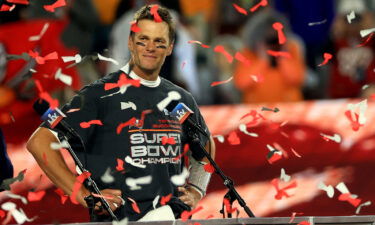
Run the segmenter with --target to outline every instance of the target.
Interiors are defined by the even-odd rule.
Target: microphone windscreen
[[[177,106],[179,102],[176,100],[172,100],[166,107],[166,110],[167,108],[168,112],[172,112],[176,106]]]
[[[50,106],[48,102],[42,99],[39,99],[35,101],[33,105],[34,110],[40,115],[42,115],[48,110]]]

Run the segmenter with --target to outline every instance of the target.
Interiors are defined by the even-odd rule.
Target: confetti
[[[47,30],[49,26],[49,23],[45,23],[40,33],[37,35],[29,37],[29,41],[37,41],[41,39],[41,38]]]
[[[239,145],[241,143],[240,140],[240,139],[235,131],[232,131],[228,136],[228,142],[232,145]]]
[[[340,183],[336,185],[336,189],[337,189],[342,193],[339,197],[338,199],[341,201],[346,201],[353,205],[355,207],[359,206],[360,202],[361,204],[361,199],[358,199],[357,196],[351,194],[346,186],[343,182],[340,182]]]
[[[250,10],[250,12],[252,12],[256,11],[259,7],[263,6],[263,7],[267,6],[268,2],[267,0],[260,0],[260,2],[252,7]]]
[[[72,84],[72,77],[68,75],[64,74],[61,72],[61,68],[58,68],[58,69],[55,74],[55,79],[58,80],[59,80],[65,84],[69,86]]]
[[[80,63],[82,60],[82,58],[80,54],[76,54],[75,56],[62,56],[62,59],[64,63],[74,61],[76,63]]]
[[[229,83],[233,78],[233,77],[232,75],[229,79],[222,81],[218,81],[212,82],[210,86],[212,87],[227,83]]]
[[[130,101],[128,102],[121,102],[121,110],[124,110],[130,108],[134,110],[137,110],[137,106],[132,102]]]
[[[281,159],[282,157],[282,153],[281,151],[274,148],[270,145],[267,144],[267,148],[269,149],[269,153],[267,155],[267,159],[270,164],[272,164],[277,161]]]
[[[101,121],[99,120],[90,120],[92,121],[85,122],[81,122],[80,125],[81,128],[88,128],[92,125],[103,125]]]
[[[122,73],[119,77],[119,79],[117,83],[105,83],[104,88],[106,91],[115,88],[120,88],[120,93],[125,93],[127,87],[132,86],[136,87],[140,87],[140,80],[138,80],[128,79],[124,73]]]
[[[78,176],[76,178],[71,195],[70,194],[70,199],[72,203],[77,204],[78,204],[77,199],[76,201],[76,196],[82,185],[84,181],[85,180],[92,175],[90,173],[86,171],[84,172]]]
[[[50,144],[50,148],[54,150],[58,150],[62,148],[69,148],[69,143],[65,140],[63,140],[63,141],[59,143],[55,142],[53,142]]]
[[[240,13],[246,15],[248,14],[246,10],[243,8],[234,3],[232,4],[235,9]]]
[[[332,136],[321,133],[319,134],[324,137],[322,138],[327,141],[331,140],[337,143],[340,143],[341,141],[341,136],[339,134],[335,134]]]
[[[20,195],[18,195],[8,192],[7,192],[4,194],[10,198],[15,199],[20,199],[23,204],[27,204],[28,202],[26,198]]]
[[[290,220],[288,223],[292,223],[297,215],[303,215],[303,213],[293,212]]]
[[[283,24],[279,22],[275,22],[274,24],[273,22],[272,28],[276,30],[278,34],[278,38],[279,44],[283,44],[286,42],[286,38],[285,35],[282,30],[284,28]]]
[[[188,176],[189,176],[189,171],[185,168],[187,167],[184,167],[182,173],[180,174],[175,175],[171,176],[171,181],[174,185],[179,186],[181,186],[186,183],[185,182]]]
[[[361,37],[364,37],[374,32],[375,32],[375,28],[371,28],[369,29],[361,30],[360,33]]]
[[[346,111],[345,112],[346,117],[350,120],[352,127],[352,128],[354,131],[358,131],[359,128],[365,124],[366,120],[365,115],[365,111],[366,111],[368,106],[367,103],[367,99],[364,100],[356,104],[348,104],[347,107],[348,110]],[[358,114],[354,111],[359,111]]]
[[[196,208],[189,212],[190,211],[186,211],[186,210],[181,213],[181,220],[184,222],[188,220],[190,216],[191,216],[199,211],[203,209],[203,208],[204,207],[200,206]]]
[[[351,23],[354,18],[355,20],[355,13],[356,12],[352,11],[347,15],[347,20],[350,25]]]
[[[99,60],[111,62],[116,65],[119,65],[118,61],[114,60],[116,59],[105,57],[103,56],[98,53],[97,55],[99,59]]]
[[[374,33],[371,33],[367,39],[366,37],[366,40],[362,43],[357,45],[356,47],[360,47],[364,46],[371,40],[374,35]]]
[[[146,185],[151,183],[152,181],[152,176],[150,175],[148,176],[147,176],[136,178],[130,178],[132,177],[126,178],[125,182],[130,188],[130,190],[137,190],[141,189],[141,186],[138,185]]]
[[[215,172],[215,169],[211,163],[208,163],[204,165],[204,170],[207,172],[213,174],[211,173]]]
[[[252,118],[252,120],[246,124],[248,127],[251,126],[256,125],[260,119],[265,120],[266,120],[262,115],[255,110],[251,110],[250,113],[248,113],[241,117],[240,120],[241,120],[249,116],[253,117]]]
[[[35,192],[29,191],[28,194],[27,198],[29,202],[38,201],[39,201],[45,196],[46,192],[47,191],[42,190],[41,191]]]
[[[175,138],[173,137],[168,138],[167,136],[163,136],[162,139],[162,145],[164,145],[168,144],[172,145],[176,144]]]
[[[65,113],[70,113],[79,111],[81,109],[79,108],[74,108],[69,110]]]
[[[174,100],[179,100],[181,99],[181,95],[176,91],[170,91],[169,93],[168,91],[168,96],[161,101],[157,104],[157,108],[161,111],[162,111]]]
[[[249,60],[239,52],[236,52],[235,55],[235,59],[241,62],[247,66],[250,66],[250,60]]]
[[[12,122],[15,123],[15,119],[12,112],[10,110],[9,115],[10,117]]]
[[[27,0],[5,0],[9,3],[20,4],[28,5],[29,3],[29,1]]]
[[[112,225],[128,225],[128,220],[129,220],[126,216],[125,218],[119,221],[114,220],[112,221]]]
[[[137,22],[135,21],[131,21],[130,23],[131,27],[132,28],[130,28],[132,32],[136,33],[141,31],[141,29],[137,26]]]
[[[109,183],[113,183],[115,180],[113,176],[111,174],[111,169],[112,168],[108,167],[105,172],[101,177],[101,181],[108,184]]]
[[[135,125],[136,123],[136,119],[137,118],[133,117],[131,119],[126,122],[122,123],[121,123],[117,126],[116,133],[119,134],[121,133],[122,129],[128,126]]]
[[[26,174],[26,169],[21,171],[20,171],[17,176],[17,177],[5,179],[3,180],[0,186],[0,189],[9,190],[10,192],[10,185],[18,181],[22,181],[24,178],[25,172]]]
[[[183,153],[180,154],[174,158],[172,159],[175,161],[179,160],[181,158],[188,152],[189,148],[189,144],[185,144],[184,147]]]
[[[233,209],[229,199],[225,198],[224,197],[223,202],[225,206],[226,211],[229,215],[230,214],[238,210],[236,207],[234,208]]]
[[[1,4],[0,12],[5,11],[11,11],[17,6],[14,4],[11,6],[10,6],[3,4],[2,6]]]
[[[262,111],[268,111],[275,112],[276,113],[280,111],[276,106],[275,109],[271,109],[266,107],[262,107],[261,110]]]
[[[217,138],[217,139],[220,143],[224,143],[225,139],[223,135],[214,135],[213,138]]]
[[[291,54],[288,52],[283,51],[279,51],[267,50],[267,54],[268,54],[275,57],[282,57],[291,58]]]
[[[193,43],[198,44],[202,47],[205,48],[210,48],[210,46],[203,44],[199,41],[195,40],[189,40],[188,43],[191,44]]]
[[[316,22],[312,22],[308,23],[308,26],[312,26],[319,25],[323,24],[327,22],[327,19],[324,19],[324,20]]]
[[[247,135],[254,137],[258,137],[258,134],[254,133],[251,133],[247,131],[247,126],[244,124],[240,124],[239,126],[239,130]]]
[[[371,201],[366,201],[368,202],[365,202],[359,205],[356,210],[355,214],[359,214],[362,207],[371,205]]]
[[[317,66],[322,66],[327,64],[330,59],[332,59],[332,54],[328,53],[324,53],[323,55],[324,59],[324,61],[320,64]]]
[[[14,203],[10,202],[5,202],[7,203],[3,203],[1,207],[2,209],[8,211],[9,214],[13,217],[17,224],[22,224],[27,221],[28,222],[32,222],[36,217],[29,219],[21,208],[18,210],[17,211],[16,206]],[[9,222],[8,218],[2,223],[4,224],[8,223]],[[4,223],[5,221],[6,223]]]
[[[131,157],[130,156],[126,156],[125,158],[125,162],[131,164],[133,166],[140,168],[146,168],[146,165],[144,165],[139,163],[135,163]]]
[[[277,178],[276,178],[272,180],[271,183],[275,188],[277,192],[275,196],[274,195],[275,199],[280,200],[285,196],[287,198],[291,197],[286,191],[286,190],[297,187],[297,185],[296,181],[294,181],[290,184],[283,188],[279,188],[279,182]]]
[[[34,58],[38,64],[45,64],[45,62],[49,60],[53,60],[58,59],[58,55],[56,51],[48,54],[45,56],[44,57],[40,56],[38,52],[35,52],[31,50],[29,50],[29,53],[28,53],[30,57]]]
[[[261,75],[250,75],[250,76],[254,81],[255,82],[260,83],[264,81],[264,77]]]
[[[63,190],[60,188],[56,188],[54,192],[58,194],[60,197],[61,204],[65,204],[65,203],[69,196],[65,194]]]
[[[153,208],[156,209],[156,207],[159,201],[160,197],[160,195],[158,195],[154,198],[153,203]]]
[[[332,185],[328,185],[328,186],[326,185],[322,182],[321,181],[318,185],[318,189],[321,190],[326,191],[327,194],[329,198],[333,198],[334,194],[334,189]]]
[[[281,170],[280,178],[279,179],[285,182],[289,182],[291,178],[291,176],[286,174],[285,170],[283,167]]]
[[[228,53],[222,45],[218,45],[214,48],[214,52],[217,52],[223,54],[226,58],[229,63],[232,63],[233,61],[233,56]]]
[[[140,210],[135,200],[129,197],[126,197],[132,202],[132,206],[133,210],[139,214],[140,212]]]
[[[0,211],[0,218],[4,218],[6,215],[5,211],[1,210]]]
[[[117,158],[117,163],[116,170],[119,171],[123,171],[124,169],[123,164],[124,166],[124,161],[120,159]]]
[[[154,21],[158,23],[158,22],[162,22],[163,21],[158,13],[158,5],[153,5],[153,6],[150,10],[151,15],[155,16],[154,17]]]
[[[65,0],[57,0],[56,2],[51,5],[45,5],[43,6],[45,10],[51,12],[55,12],[55,9],[61,7],[65,6],[66,4]]]
[[[171,193],[166,196],[162,196],[160,200],[160,204],[162,205],[166,205],[166,202],[167,204],[170,200],[172,196],[172,193]]]

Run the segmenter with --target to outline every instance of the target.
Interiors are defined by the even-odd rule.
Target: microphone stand
[[[241,207],[242,207],[249,217],[255,217],[255,216],[250,209],[246,204],[246,203],[236,190],[234,186],[234,184],[233,180],[224,174],[223,172],[212,158],[210,154],[206,151],[204,147],[201,143],[199,138],[197,134],[197,131],[201,133],[209,139],[210,138],[204,130],[198,124],[194,124],[197,126],[188,126],[188,135],[193,143],[201,150],[214,168],[215,169],[215,173],[219,175],[223,181],[223,184],[229,189],[225,196],[223,197],[228,199],[231,206],[234,201],[237,200]],[[223,208],[223,209],[219,212],[223,214],[223,218],[225,218],[224,207]],[[228,218],[231,218],[231,214],[232,213],[228,212]]]
[[[90,191],[90,195],[85,197],[84,199],[88,205],[90,217],[93,218],[94,212],[95,203],[99,201],[100,201],[105,210],[109,213],[113,220],[118,221],[118,219],[110,207],[107,201],[103,198],[101,193],[97,185],[93,179],[89,176],[86,183],[87,187]],[[63,136],[63,140],[65,140],[68,144],[68,148],[67,148],[69,152],[79,169],[81,173],[85,172],[89,172],[83,166],[83,165],[77,156],[74,152],[68,141],[69,137],[68,139],[64,134]],[[96,197],[99,199],[98,201],[91,193],[94,193],[101,197]],[[84,144],[83,146],[82,141],[79,137],[80,143],[81,141],[82,148],[84,148]]]

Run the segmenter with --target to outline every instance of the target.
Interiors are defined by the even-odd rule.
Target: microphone
[[[65,135],[68,139],[72,138],[76,138],[80,139],[80,137],[75,130],[71,127],[63,120],[66,115],[61,111],[58,108],[54,109],[50,108],[50,106],[48,102],[42,99],[38,99],[38,100],[34,102],[33,107],[36,112],[40,115],[41,115],[41,119],[46,122],[51,129],[55,128]]]

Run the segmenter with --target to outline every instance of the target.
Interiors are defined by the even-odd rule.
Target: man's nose
[[[156,45],[152,42],[147,42],[146,46],[146,50],[149,51],[155,51],[156,47]]]

